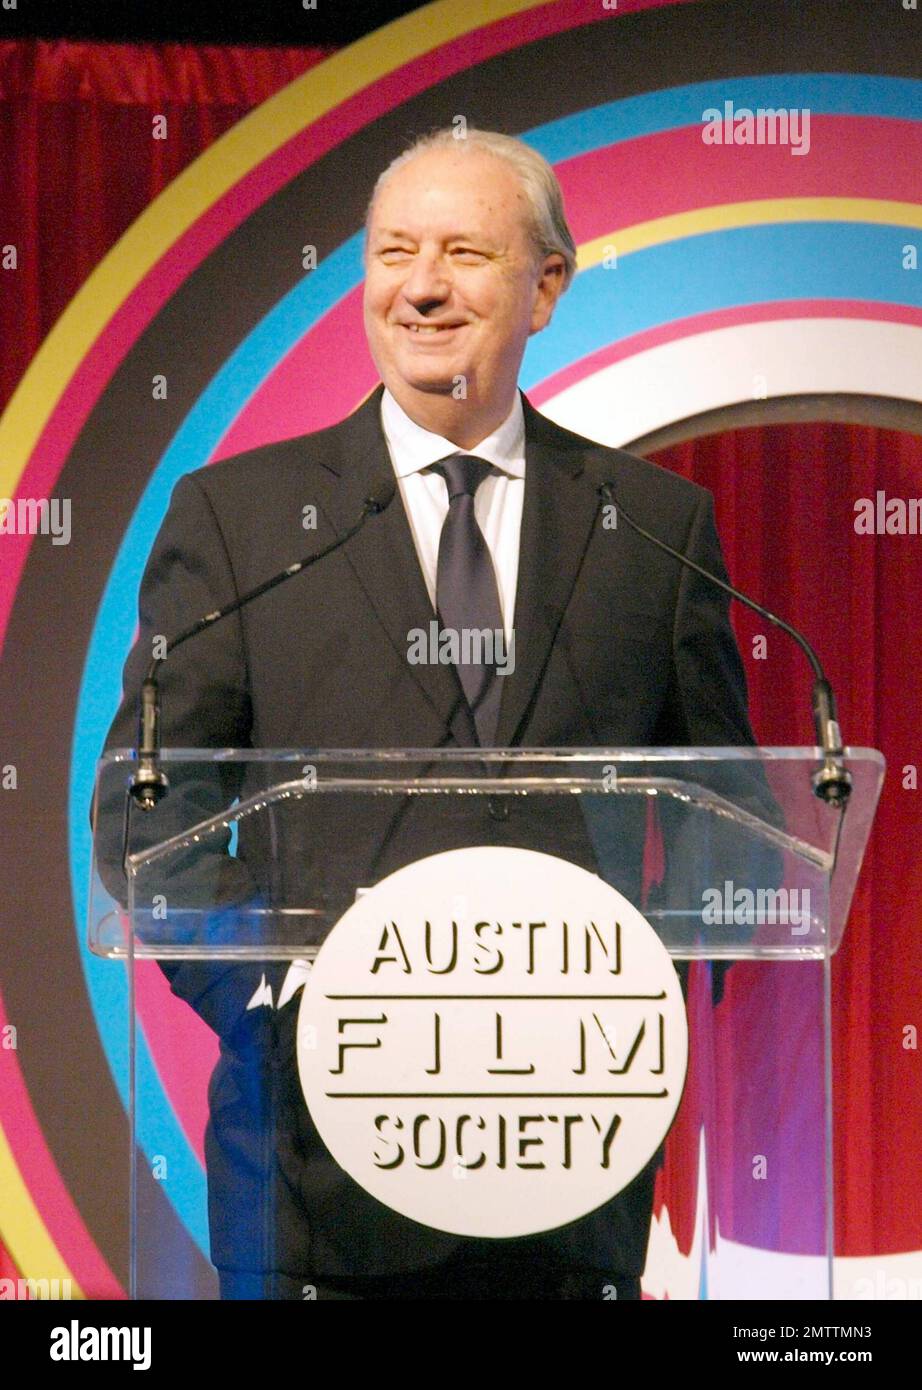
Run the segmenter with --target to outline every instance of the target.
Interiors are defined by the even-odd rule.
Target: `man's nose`
[[[444,258],[436,253],[421,253],[413,259],[412,266],[403,287],[403,294],[415,307],[420,308],[430,302],[438,303],[443,301],[449,296],[451,289],[450,280]]]

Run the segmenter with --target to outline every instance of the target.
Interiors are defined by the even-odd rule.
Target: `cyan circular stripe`
[[[709,108],[724,109],[724,102],[731,101],[735,108],[808,108],[812,115],[862,116],[922,120],[922,80],[831,73],[827,74],[785,74],[726,79],[693,84],[617,100],[545,124],[527,133],[526,138],[552,164],[561,163],[605,146],[702,123],[702,112]]]
[[[610,344],[663,324],[726,308],[801,299],[856,300],[922,307],[922,279],[902,268],[902,248],[909,236],[918,238],[918,230],[871,223],[820,222],[767,224],[723,230],[652,246],[622,258],[612,270],[599,265],[577,276],[555,312],[553,331],[530,338],[523,365],[522,388],[530,390],[564,367]]]

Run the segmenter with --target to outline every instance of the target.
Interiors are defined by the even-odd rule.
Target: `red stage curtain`
[[[206,148],[253,109],[333,51],[321,48],[266,48],[0,40],[0,245],[15,244],[20,254],[17,273],[3,273],[0,301],[0,409],[4,406],[51,327],[97,264],[154,197]],[[152,139],[153,116],[167,115],[169,139]]]
[[[836,1131],[836,1250],[841,1255],[897,1252],[922,1249],[922,1208],[918,1188],[919,1135],[922,1131],[922,1091],[918,1083],[918,1052],[906,1046],[906,1026],[918,1026],[922,973],[922,791],[915,790],[911,771],[919,767],[922,694],[916,663],[920,649],[917,622],[922,585],[922,536],[859,534],[854,529],[857,499],[922,497],[922,437],[839,422],[743,428],[664,450],[656,460],[709,488],[715,495],[718,522],[729,571],[736,585],[802,630],[818,651],[837,695],[840,721],[848,744],[881,749],[889,764],[878,815],[843,947],[834,962],[834,1072]],[[749,611],[734,604],[734,621],[745,658],[755,736],[764,745],[812,744],[811,671],[793,641]],[[752,660],[752,638],[762,632],[768,637],[768,656]]]

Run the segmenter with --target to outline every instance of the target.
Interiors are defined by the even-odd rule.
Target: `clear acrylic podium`
[[[206,1160],[224,1164],[229,1142],[247,1144],[245,1113],[265,1115],[264,1077],[297,1072],[293,1044],[298,992],[327,933],[361,892],[398,868],[443,850],[476,845],[513,845],[552,854],[596,873],[640,909],[672,955],[686,991],[690,1039],[689,1076],[658,1174],[643,1288],[656,1298],[824,1299],[831,1297],[833,1205],[830,963],[845,928],[883,777],[883,758],[874,750],[845,750],[854,790],[844,812],[818,801],[811,786],[819,755],[813,748],[560,749],[452,750],[164,750],[161,764],[170,789],[152,812],[129,805],[128,784],[137,764],[131,751],[107,752],[97,770],[89,931],[91,949],[129,976],[131,1293],[138,1298],[214,1298],[227,1242],[265,1244],[277,1215],[272,1206],[209,1196]],[[275,1133],[279,1117],[270,1116],[262,1136]]]

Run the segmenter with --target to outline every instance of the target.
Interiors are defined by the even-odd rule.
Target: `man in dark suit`
[[[138,689],[157,634],[171,635],[290,564],[304,552],[303,508],[316,506],[318,550],[353,525],[376,478],[396,477],[398,496],[335,554],[185,645],[166,660],[161,679],[165,746],[279,748],[573,747],[751,743],[744,676],[722,594],[622,526],[605,529],[599,488],[610,480],[625,508],[669,544],[723,575],[710,494],[652,464],[563,430],[535,411],[516,386],[527,337],[546,326],[576,264],[554,173],[520,141],[475,131],[460,143],[445,131],[420,143],[383,173],[370,206],[366,248],[365,331],[383,382],[350,418],[315,435],[266,446],[186,476],[178,485],[141,583],[139,639],[125,666],[124,699],[106,742],[110,748],[134,745]],[[163,965],[173,987],[220,1035],[222,1056],[211,1082],[207,1156],[212,1254],[224,1297],[301,1297],[305,1283],[329,1297],[598,1297],[613,1283],[621,1297],[639,1297],[656,1163],[592,1216],[540,1238],[505,1241],[466,1240],[425,1228],[384,1207],[339,1170],[317,1134],[300,1094],[294,1058],[296,974],[285,967],[189,963]],[[189,881],[226,905],[309,894],[336,918],[359,888],[434,850],[481,842],[543,848],[598,871],[598,849],[573,799],[558,799],[554,809],[470,797],[447,819],[433,817],[424,797],[318,812],[308,827],[291,825],[270,853],[258,827],[241,826],[239,852],[197,862]],[[135,845],[160,839],[251,789],[228,764],[214,778],[182,777],[154,813],[134,820]],[[492,628],[510,656],[509,673],[408,661],[410,636],[437,615],[444,627]],[[98,839],[116,885],[122,810],[114,796],[98,808]],[[639,902],[637,881],[617,885]]]

